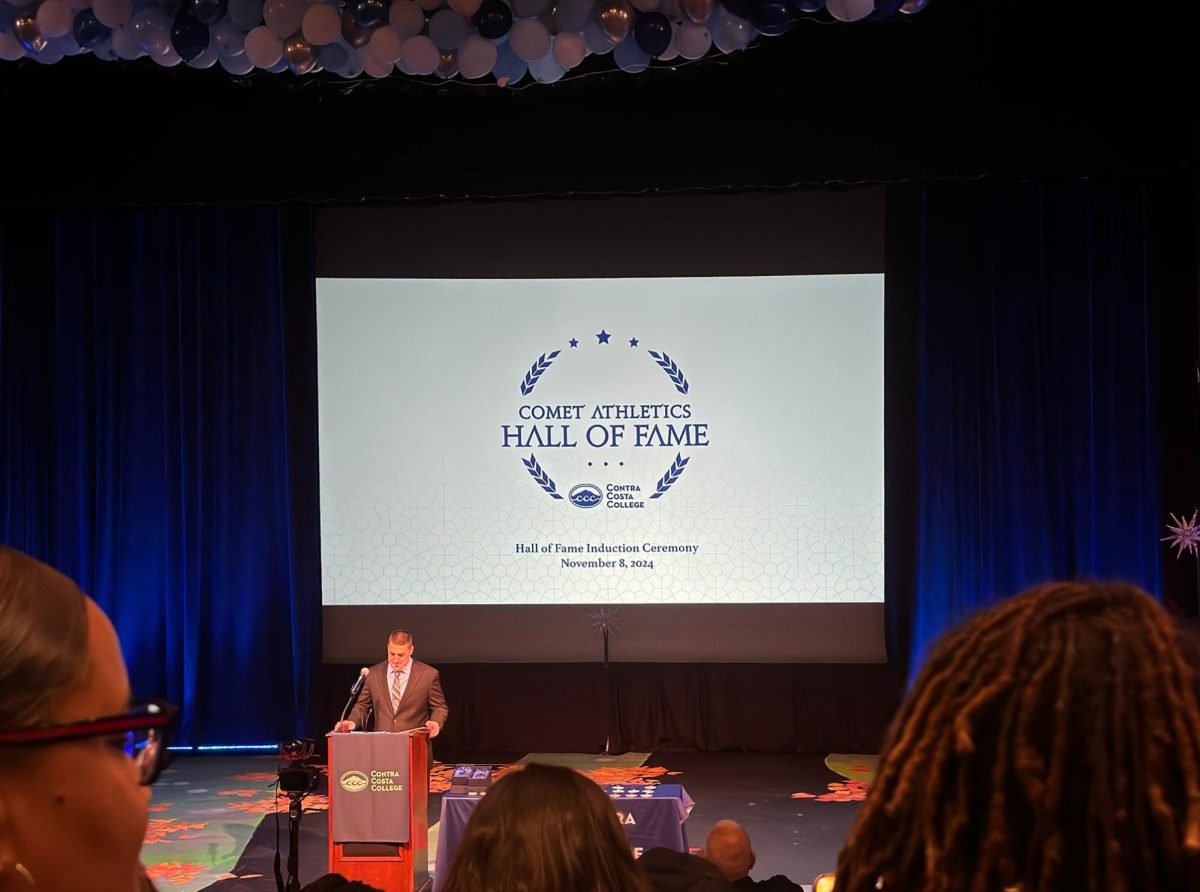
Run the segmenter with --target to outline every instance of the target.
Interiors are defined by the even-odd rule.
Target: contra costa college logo
[[[600,485],[589,481],[570,483],[565,501],[578,508],[645,509],[649,502],[662,498],[681,479],[694,450],[709,447],[709,424],[696,418],[690,396],[690,385],[681,367],[664,351],[641,349],[638,337],[628,337],[628,347],[610,342],[613,336],[602,328],[582,349],[578,338],[572,337],[564,347],[539,355],[519,381],[520,400],[511,422],[501,424],[501,448],[521,450],[521,461],[532,480],[550,499],[565,500],[556,483],[537,456],[552,450],[555,475],[587,474],[594,480],[598,467],[611,468],[608,461],[587,461],[580,456],[617,448],[634,449],[635,461],[613,461],[612,478]],[[561,376],[560,368],[583,349],[609,351],[614,364],[633,363],[632,370],[646,369],[646,381],[621,402],[592,402],[556,396],[553,402],[544,402],[534,394],[542,378],[552,371]]]
[[[364,772],[357,770],[350,770],[343,773],[339,779],[339,783],[344,790],[352,793],[359,792],[367,788],[369,784],[368,778]]]

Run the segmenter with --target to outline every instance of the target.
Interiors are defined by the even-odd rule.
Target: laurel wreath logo
[[[679,478],[689,462],[689,458],[682,457],[678,452],[676,457],[666,472],[658,481],[655,493],[650,496],[651,499],[658,499],[671,488]]]
[[[556,350],[548,355],[543,353],[532,365],[520,384],[521,395],[529,395],[533,390],[541,376],[549,369],[554,359],[559,355],[561,351]]]
[[[528,472],[533,478],[552,498],[561,500],[563,496],[557,492],[555,483],[541,467],[533,453],[531,453],[529,459],[521,459]]]
[[[689,385],[681,369],[665,352],[661,353],[651,350],[649,353],[655,361],[663,370],[671,380],[678,392],[684,395],[688,393]]]

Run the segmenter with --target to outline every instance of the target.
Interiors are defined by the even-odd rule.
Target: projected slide
[[[879,602],[884,592],[884,329],[883,276],[875,274],[764,278],[559,280],[317,280],[323,600],[327,605],[582,604]]]

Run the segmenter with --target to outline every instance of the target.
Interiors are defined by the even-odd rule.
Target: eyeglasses
[[[168,745],[176,727],[178,714],[177,708],[163,701],[148,701],[134,704],[128,713],[73,723],[0,731],[0,746],[31,746],[98,737],[110,736],[123,745],[125,753],[137,764],[140,785],[152,785],[169,762]]]

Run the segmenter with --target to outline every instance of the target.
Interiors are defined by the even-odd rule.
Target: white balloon
[[[36,18],[39,29],[44,37],[50,39],[60,37],[70,32],[72,28],[74,17],[72,10],[63,0],[47,0],[37,9]]]
[[[429,19],[428,35],[441,50],[457,50],[462,47],[471,31],[469,24],[464,17],[449,9],[441,9]]]
[[[714,43],[722,53],[729,53],[744,49],[749,43],[755,33],[753,27],[745,20],[732,15],[722,7],[710,20],[710,32]]]
[[[589,51],[593,54],[605,54],[614,50],[614,45],[609,39],[594,19],[588,21],[583,30],[582,35]]]
[[[463,47],[459,50],[458,59],[461,74],[466,79],[477,79],[490,74],[496,62],[497,56],[497,50],[494,44],[478,35],[469,36]]]
[[[100,22],[110,28],[117,28],[129,21],[132,13],[132,5],[131,0],[94,0],[92,8],[95,15]]]
[[[234,56],[221,55],[219,60],[222,67],[231,75],[240,76],[248,74],[254,67],[253,63],[245,53]]]
[[[392,64],[384,61],[376,57],[369,47],[364,47],[359,50],[359,55],[364,71],[370,76],[376,78],[383,78],[389,76],[392,70]]]
[[[394,0],[389,11],[389,24],[403,40],[417,35],[424,29],[426,22],[425,16],[420,6],[410,0]]]
[[[639,73],[649,67],[651,58],[637,43],[631,34],[625,41],[615,47],[613,58],[621,69],[629,73]]]
[[[564,32],[555,36],[553,43],[553,56],[564,69],[569,70],[581,64],[586,57],[588,52],[586,44],[581,34],[570,32]]]
[[[439,8],[442,4],[442,0],[416,0],[417,4],[424,10],[431,12]]]
[[[552,53],[547,53],[544,57],[530,62],[529,71],[539,83],[552,83],[560,79],[565,73],[565,68],[557,61]]]
[[[10,34],[6,32],[0,32],[0,59],[7,61],[15,61],[21,58],[25,55],[24,47]]]
[[[324,3],[316,3],[307,9],[302,18],[301,31],[304,38],[310,45],[321,46],[335,42],[341,32],[341,21],[338,11],[334,6]]]
[[[141,7],[130,21],[127,27],[132,30],[137,39],[139,48],[147,53],[155,55],[162,54],[171,47],[169,34],[172,23],[164,11],[157,6]]]
[[[708,53],[712,45],[712,37],[704,25],[689,22],[685,22],[676,30],[672,41],[679,53],[686,59],[693,60],[701,58]]]
[[[440,52],[436,45],[427,36],[417,35],[406,40],[403,45],[402,62],[409,73],[416,75],[428,75],[436,71],[440,62]]]
[[[188,66],[197,69],[206,69],[212,67],[217,61],[219,53],[217,47],[210,41],[209,46],[197,56],[191,60],[187,62]]]
[[[159,54],[150,54],[153,61],[163,67],[173,67],[177,65],[181,62],[181,57],[172,49],[167,52]]]
[[[228,17],[224,17],[210,28],[211,45],[215,45],[223,55],[238,56],[244,53],[245,32],[232,22]]]
[[[114,30],[111,39],[111,46],[115,54],[123,60],[131,60],[139,58],[144,53],[139,46],[136,33],[129,26],[123,26]]]
[[[251,30],[247,35],[245,41],[245,53],[255,67],[266,69],[278,63],[282,57],[282,41],[265,25],[260,25]]]
[[[376,29],[372,34],[368,44],[370,54],[374,60],[389,67],[393,65],[401,57],[403,42],[390,27],[384,26]],[[365,62],[363,68],[367,68]]]
[[[302,0],[266,0],[263,4],[263,20],[266,26],[280,39],[285,39],[296,33],[300,28],[305,10],[305,6]]]
[[[874,11],[875,5],[874,0],[827,0],[826,9],[835,19],[846,22],[858,21],[867,17]]]
[[[541,59],[551,52],[550,36],[547,30],[540,22],[530,19],[515,22],[509,32],[509,46],[517,57],[528,62]]]
[[[660,4],[660,0],[630,0],[631,5],[636,9],[642,12],[648,12],[657,10]]]

